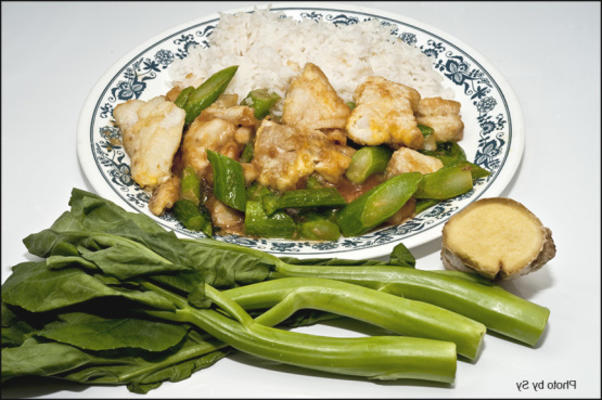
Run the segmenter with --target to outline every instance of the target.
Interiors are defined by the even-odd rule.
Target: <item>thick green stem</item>
[[[223,293],[246,310],[271,308],[255,319],[256,322],[271,326],[278,324],[299,310],[307,308],[330,312],[373,324],[402,335],[450,341],[456,343],[458,353],[470,359],[476,358],[484,334],[486,329],[484,325],[451,311],[423,302],[405,299],[391,294],[348,283],[325,279],[313,278],[284,278],[240,287],[228,290]]]
[[[489,329],[532,346],[536,344],[544,331],[549,315],[549,309],[530,302],[512,294],[495,285],[486,285],[474,281],[468,273],[466,279],[454,275],[400,267],[384,266],[357,267],[333,266],[292,265],[280,261],[276,267],[276,276],[301,277],[315,277],[339,280],[383,290],[389,293],[415,300],[419,300],[451,310],[482,323]]]
[[[389,336],[338,338],[311,335],[272,328],[252,321],[244,325],[216,311],[208,309],[195,309],[187,305],[186,301],[173,294],[167,295],[180,309],[173,313],[146,311],[149,315],[179,322],[188,322],[240,351],[270,360],[326,372],[367,377],[371,379],[391,380],[396,379],[417,379],[449,383],[454,381],[456,367],[456,347],[454,343],[420,338]],[[222,297],[221,302],[231,308],[240,307],[225,296],[207,285],[206,292],[213,298]],[[143,285],[159,294],[167,291],[149,283]],[[244,313],[241,307],[235,313]]]

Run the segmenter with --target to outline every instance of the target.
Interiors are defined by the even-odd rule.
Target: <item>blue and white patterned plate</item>
[[[523,124],[519,106],[509,86],[494,68],[476,52],[455,38],[434,28],[402,16],[362,7],[320,3],[280,3],[272,5],[271,11],[280,11],[296,19],[325,20],[337,25],[351,25],[367,19],[375,19],[392,28],[391,33],[433,58],[435,70],[444,77],[445,86],[453,90],[455,97],[462,105],[462,117],[465,124],[464,138],[460,143],[465,150],[469,159],[492,172],[490,176],[479,180],[472,191],[457,198],[442,202],[400,225],[386,228],[357,237],[342,238],[335,242],[316,242],[273,239],[255,239],[233,235],[217,236],[218,240],[254,247],[279,255],[293,255],[299,257],[330,257],[363,258],[384,256],[400,241],[410,248],[440,237],[443,223],[452,215],[479,198],[499,196],[518,168],[524,147]],[[165,227],[174,230],[180,236],[199,237],[203,234],[187,231],[170,215],[155,218],[148,209],[149,194],[141,189],[131,178],[129,160],[122,146],[113,144],[120,135],[119,130],[110,124],[113,109],[117,104],[133,98],[148,99],[167,92],[170,87],[167,69],[174,60],[186,58],[192,46],[208,46],[208,38],[219,20],[219,15],[211,15],[174,28],[157,36],[133,50],[108,70],[91,92],[81,113],[78,129],[78,155],[83,171],[97,192],[123,206],[148,215]],[[234,11],[251,12],[251,7]]]

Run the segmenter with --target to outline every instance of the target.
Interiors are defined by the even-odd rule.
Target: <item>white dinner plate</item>
[[[433,67],[444,79],[444,85],[453,91],[455,99],[461,103],[462,116],[465,126],[463,139],[460,143],[470,161],[491,171],[490,177],[478,179],[473,190],[456,198],[442,202],[400,225],[385,228],[356,237],[341,237],[337,242],[318,242],[275,239],[255,239],[234,235],[215,236],[219,240],[254,247],[274,254],[301,257],[373,258],[388,254],[399,241],[411,248],[440,237],[443,224],[454,214],[479,198],[499,196],[509,183],[519,166],[524,147],[523,123],[519,105],[510,87],[498,72],[477,52],[449,34],[404,16],[363,7],[322,3],[280,3],[272,5],[271,10],[297,19],[306,18],[328,21],[338,25],[349,25],[371,18],[391,27],[391,33],[405,42],[418,48],[433,59]],[[147,205],[150,196],[130,178],[129,158],[122,147],[111,144],[110,139],[120,136],[119,130],[111,124],[113,108],[118,104],[133,98],[145,100],[166,92],[170,89],[169,66],[174,60],[185,58],[193,45],[206,46],[208,38],[219,20],[219,15],[213,14],[173,28],[154,37],[134,49],[112,66],[100,79],[88,97],[82,110],[78,126],[77,150],[82,169],[97,193],[128,209],[147,214],[163,226],[174,231],[180,236],[201,237],[202,234],[186,230],[168,213],[161,217],[152,216]],[[234,11],[253,11],[252,6]]]

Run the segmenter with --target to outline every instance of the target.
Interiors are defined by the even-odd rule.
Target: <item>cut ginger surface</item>
[[[555,255],[555,247],[551,237],[551,231],[543,225],[537,217],[521,204],[511,199],[502,198],[480,199],[452,217],[445,225],[443,231],[442,260],[446,268],[460,270],[471,270],[491,279],[505,279],[525,274],[538,269]]]

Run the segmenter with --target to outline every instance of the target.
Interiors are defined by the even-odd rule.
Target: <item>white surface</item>
[[[350,248],[345,245],[351,238],[340,237],[337,248],[319,249],[308,246],[291,250],[273,249],[273,243],[292,243],[284,239],[264,239],[261,244],[255,243],[258,248],[279,256],[290,256],[302,258],[323,257],[334,257],[356,259],[388,256],[401,240],[409,250],[441,237],[442,224],[454,214],[460,211],[471,202],[481,198],[499,196],[511,182],[519,167],[524,150],[525,140],[524,125],[519,101],[502,75],[493,65],[474,49],[448,33],[405,16],[376,9],[328,2],[274,3],[274,9],[292,4],[300,8],[323,7],[332,9],[359,12],[402,21],[427,32],[418,42],[426,44],[426,38],[436,36],[444,39],[475,60],[491,78],[499,89],[492,90],[496,99],[501,94],[507,103],[506,117],[508,125],[498,133],[509,145],[503,151],[504,156],[501,168],[492,171],[492,181],[477,183],[470,198],[455,200],[445,208],[450,211],[445,218],[426,218],[419,223],[423,224],[422,229],[401,234],[391,234],[388,241],[375,240],[372,232],[357,238],[358,248]],[[166,37],[220,17],[216,12],[171,28],[165,32],[159,33],[130,51],[106,71],[90,92],[80,114],[77,131],[77,152],[80,165],[85,177],[95,192],[131,211],[143,212],[165,228],[175,230],[179,237],[197,237],[180,230],[179,223],[161,219],[151,213],[146,205],[139,207],[136,201],[128,200],[120,185],[110,181],[106,170],[101,171],[92,148],[106,140],[103,135],[90,135],[91,128],[97,132],[107,121],[97,115],[96,106],[105,102],[115,84],[111,83],[115,75],[143,53],[154,54],[158,48],[164,48],[164,44],[160,44]],[[462,103],[464,126],[463,138],[460,143],[469,160],[473,160],[481,139],[478,133],[481,129],[474,113],[473,98],[464,94],[464,87],[452,84],[442,75],[444,87],[453,94],[453,98]],[[167,70],[148,83],[140,98],[147,101],[157,94],[163,94],[172,84]],[[252,11],[253,5],[231,11],[238,12]],[[139,189],[131,187],[128,196],[135,196]],[[230,241],[226,237],[217,235],[215,239]],[[128,156],[122,161],[131,163]],[[361,243],[372,243],[367,246]]]
[[[544,269],[507,285],[508,290],[551,308],[550,323],[541,343],[536,350],[488,335],[480,358],[475,365],[459,361],[455,387],[385,384],[314,375],[241,356],[226,359],[184,381],[151,391],[146,397],[578,397],[600,397],[600,3],[373,3],[369,6],[402,14],[446,31],[480,52],[504,75],[518,96],[525,120],[526,148],[521,168],[505,194],[526,204],[552,231],[559,253]],[[6,279],[11,266],[28,258],[21,239],[48,226],[66,209],[70,191],[73,186],[91,190],[80,171],[75,150],[76,121],[84,101],[97,79],[125,53],[155,34],[204,14],[248,5],[248,3],[2,3],[2,282]],[[87,388],[76,385],[54,384],[35,387],[23,384],[19,386],[3,385],[2,397],[143,397],[129,393],[125,388]],[[418,268],[441,268],[438,241],[417,247]],[[577,389],[517,390],[516,383],[523,380],[552,382],[576,379]],[[348,334],[337,327],[325,326],[303,329],[324,334]]]

